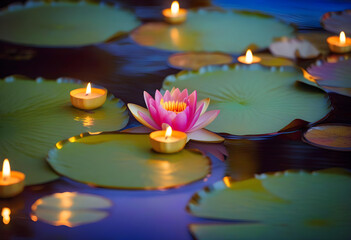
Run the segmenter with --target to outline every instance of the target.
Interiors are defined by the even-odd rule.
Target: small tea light
[[[327,41],[329,48],[332,52],[339,53],[346,53],[350,51],[351,51],[351,38],[345,36],[345,33],[342,31],[339,36],[332,36],[327,38]]]
[[[0,198],[6,198],[13,197],[17,195],[23,191],[24,186],[25,174],[22,173],[17,171],[11,171],[10,166],[8,159],[4,159],[2,171],[0,175]]]
[[[172,131],[172,127],[167,127],[167,129],[165,130],[157,131],[150,133],[149,138],[150,136],[150,141],[153,149],[157,152],[164,153],[173,153],[181,151],[184,147],[187,141],[187,136],[184,132],[176,131]]]
[[[171,24],[179,24],[185,21],[186,19],[187,14],[187,10],[185,9],[179,8],[179,4],[178,1],[173,1],[171,7],[172,8],[165,9],[162,11],[165,21]]]
[[[254,56],[253,55],[251,50],[249,49],[248,49],[245,56],[239,56],[237,59],[238,61],[242,63],[247,64],[257,63],[261,61],[261,58]]]
[[[74,107],[85,110],[90,110],[95,109],[101,106],[105,103],[107,95],[107,90],[98,88],[91,88],[91,84],[89,83],[88,82],[87,88],[81,88],[73,90],[70,93],[71,102]]]

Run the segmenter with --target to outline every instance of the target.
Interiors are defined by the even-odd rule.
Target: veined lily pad
[[[348,9],[343,11],[331,12],[325,13],[322,17],[321,21],[321,25],[328,31],[340,34],[339,33],[343,31],[347,34],[351,34],[351,10],[349,9]]]
[[[152,151],[148,135],[140,134],[114,133],[107,133],[96,135],[86,135],[71,138],[56,144],[57,147],[53,149],[49,152],[48,161],[55,171],[74,180],[98,186],[112,188],[135,189],[161,189],[177,187],[199,180],[207,176],[210,170],[210,161],[200,153],[184,149],[180,152],[175,154],[159,154]]]
[[[221,111],[215,121],[210,124],[207,128],[212,131],[237,135],[257,135],[274,133],[291,126],[294,120],[299,119],[309,122],[315,122],[320,120],[326,116],[331,109],[330,102],[326,93],[315,87],[297,83],[297,80],[307,82],[302,73],[299,69],[292,67],[268,68],[258,65],[232,65],[228,66],[203,68],[198,71],[194,71],[190,72],[184,71],[176,75],[169,76],[164,80],[163,87],[166,90],[170,90],[174,87],[182,89],[186,88],[190,91],[196,90],[199,98],[211,98],[211,103],[208,109],[217,109]],[[315,83],[309,82],[311,86]]]
[[[108,211],[102,210],[112,206],[112,203],[107,199],[98,196],[73,192],[66,192],[62,193],[57,193],[38,199],[31,207],[32,212],[30,218],[34,221],[40,220],[52,225],[57,226],[63,225],[69,227],[73,227],[84,224],[96,222],[108,216]]]
[[[169,64],[173,67],[176,68],[184,70],[197,70],[201,68],[202,67],[210,65],[216,65],[227,64],[232,63],[233,59],[229,54],[226,54],[218,52],[186,52],[184,53],[178,53],[171,55],[168,59]]]
[[[292,36],[294,33],[294,27],[277,20],[272,17],[258,13],[252,12],[227,11],[223,10],[219,11],[213,10],[200,9],[196,11],[188,11],[187,21],[179,25],[171,25],[164,23],[146,23],[134,31],[131,36],[138,43],[145,46],[155,47],[163,50],[180,51],[218,51],[236,53],[242,52],[247,49],[250,45],[260,48],[267,48],[274,38],[285,36]]]
[[[315,79],[317,83],[328,91],[336,92],[343,95],[350,96],[351,86],[351,59],[344,60],[333,62],[325,62],[319,61],[317,65],[314,65],[307,69],[307,70]]]
[[[64,1],[50,1],[29,1],[24,4],[17,3],[8,6],[7,8],[0,11],[0,39],[3,40],[20,44],[24,44],[42,46],[75,46],[92,44],[104,41],[130,31],[139,25],[139,22],[134,15],[130,12],[115,6],[108,5],[103,2],[79,1],[68,0]]]
[[[80,84],[65,82],[61,78],[57,81],[48,81],[38,77],[37,81],[26,80],[22,77],[10,77],[0,80],[0,157],[9,159],[14,170],[18,170],[26,174],[26,184],[28,185],[41,183],[53,180],[59,177],[49,168],[45,161],[45,157],[50,148],[54,146],[57,141],[82,132],[94,132],[112,130],[118,130],[124,127],[128,121],[128,116],[124,104],[118,99],[111,96],[101,108],[91,111],[85,111],[74,108],[70,102],[69,92],[74,89],[84,87]]]
[[[338,239],[348,239],[351,233],[349,226],[351,222],[351,207],[348,203],[351,199],[351,174],[343,169],[329,169],[309,173],[300,171],[289,171],[258,175],[254,178],[247,180],[235,182],[225,177],[224,182],[219,182],[199,192],[193,197],[188,206],[189,211],[196,216],[210,218],[235,220],[260,221],[262,224],[236,224],[200,226],[196,225],[191,228],[199,239],[212,239],[209,237],[219,233],[218,239],[254,239],[258,238],[271,239],[285,239],[289,233],[296,237],[290,239],[333,239],[336,232]]]
[[[351,125],[341,124],[319,124],[309,129],[305,132],[303,136],[303,140],[308,143],[315,146],[328,149],[344,151],[351,151]]]
[[[293,66],[295,65],[293,61],[289,59],[282,57],[277,57],[267,53],[258,53],[260,54],[255,54],[255,56],[261,58],[261,61],[258,63],[264,66],[271,67],[289,66]]]

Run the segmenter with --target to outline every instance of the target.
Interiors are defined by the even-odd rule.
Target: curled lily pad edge
[[[234,180],[229,176],[227,175],[222,178],[223,179],[216,182],[211,185],[207,186],[200,190],[194,193],[189,200],[185,208],[188,213],[194,216],[191,210],[190,206],[198,206],[200,203],[200,199],[204,196],[209,194],[215,191],[229,188],[237,183],[238,183],[254,179],[260,180],[269,177],[275,177],[283,175],[288,176],[292,174],[297,174],[304,175],[308,174],[314,176],[321,174],[330,174],[346,176],[351,178],[351,171],[344,168],[333,167],[335,168],[329,168],[318,170],[314,170],[312,171],[308,170],[290,169],[282,171],[271,172],[267,172],[258,174],[255,174],[252,178],[244,180]],[[200,217],[203,218],[210,219],[219,221],[223,218],[209,217]],[[258,222],[253,220],[252,222]]]

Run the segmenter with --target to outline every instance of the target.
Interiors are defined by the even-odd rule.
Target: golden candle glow
[[[256,63],[261,61],[261,58],[257,57],[258,56],[253,56],[252,52],[249,48],[246,52],[245,56],[240,56],[238,57],[238,61],[245,64],[249,64]]]
[[[177,15],[179,12],[179,5],[178,1],[173,1],[171,5],[171,11],[172,15]]]
[[[10,166],[9,161],[10,160],[6,159],[3,161],[2,174],[2,180],[5,181],[11,177],[11,170]]]
[[[185,9],[180,8],[178,1],[173,1],[170,8],[165,9],[162,11],[165,21],[171,24],[179,24],[185,21],[186,20],[187,10]]]
[[[166,140],[167,138],[172,136],[172,129],[169,125],[166,130],[165,137]]]
[[[3,219],[4,220],[2,220],[5,225],[6,225],[10,222],[10,218],[11,210],[9,208],[5,207],[6,208],[2,208],[1,215]]]
[[[174,131],[169,125],[166,130],[155,131],[151,133],[150,134],[149,136],[151,145],[153,149],[157,152],[162,153],[173,153],[181,151],[184,147],[187,141],[187,135],[183,132],[178,131]]]
[[[91,83],[88,83],[86,90],[86,95],[92,94],[91,93]]]
[[[341,44],[345,44],[346,42],[346,37],[344,31],[341,31],[339,37],[340,42]]]
[[[105,103],[107,95],[107,91],[106,89],[96,88],[92,88],[90,83],[89,82],[86,88],[73,89],[75,90],[70,91],[70,97],[72,105],[77,108],[85,110],[90,110],[95,109],[100,107]]]
[[[247,63],[251,64],[253,60],[253,57],[252,52],[249,48],[246,52],[245,58],[246,62]]]
[[[17,171],[11,171],[11,169],[10,164],[8,158],[3,161],[2,171],[0,173],[0,198],[7,198],[12,197],[22,192],[24,187],[25,174],[22,173]]]
[[[351,51],[351,38],[350,38],[346,36],[344,31],[341,31],[339,35],[340,36],[331,36],[327,38],[327,41],[329,48],[332,52],[339,53],[346,53]]]

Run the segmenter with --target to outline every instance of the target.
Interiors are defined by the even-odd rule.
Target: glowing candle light
[[[179,14],[179,5],[178,1],[173,1],[171,5],[171,12],[174,17],[176,15]]]
[[[327,41],[329,48],[332,52],[339,53],[346,53],[350,51],[351,51],[351,38],[347,37],[346,36],[344,31],[341,31],[339,35],[340,36],[332,36],[327,38]]]
[[[165,140],[169,139],[167,138],[170,137],[172,136],[172,129],[169,125],[166,130],[165,136]]]
[[[256,63],[261,61],[261,58],[254,56],[253,55],[251,50],[249,48],[246,52],[245,56],[242,56],[238,57],[238,61],[245,64],[249,64]]]
[[[3,165],[2,170],[0,174],[0,198],[5,198],[12,197],[18,194],[23,191],[25,175],[23,173],[16,171],[11,171],[11,169],[10,164],[8,159],[3,160]]]
[[[178,1],[173,1],[171,5],[171,8],[165,9],[162,11],[165,21],[171,24],[178,24],[183,22],[186,20],[187,10],[180,8],[179,5]]]
[[[86,95],[92,94],[91,93],[91,83],[89,82],[86,89]]]
[[[11,170],[10,165],[8,159],[6,159],[3,161],[2,174],[2,179],[5,183],[11,176]]]
[[[2,208],[1,215],[3,219],[4,220],[2,220],[5,225],[9,224],[10,220],[10,218],[11,210],[9,208],[5,207],[6,208]]]
[[[345,44],[346,42],[346,37],[344,31],[341,31],[339,37],[340,42],[341,44]]]
[[[94,88],[91,87],[91,83],[88,83],[87,87],[85,88],[81,88],[73,90],[70,93],[71,102],[73,106],[80,109],[87,110],[95,109],[101,106],[105,103],[107,95],[107,91],[106,89]]]
[[[166,130],[152,132],[149,136],[152,147],[156,152],[165,153],[173,153],[181,151],[184,147],[187,141],[187,135],[183,132],[171,130],[173,129],[169,125]]]

